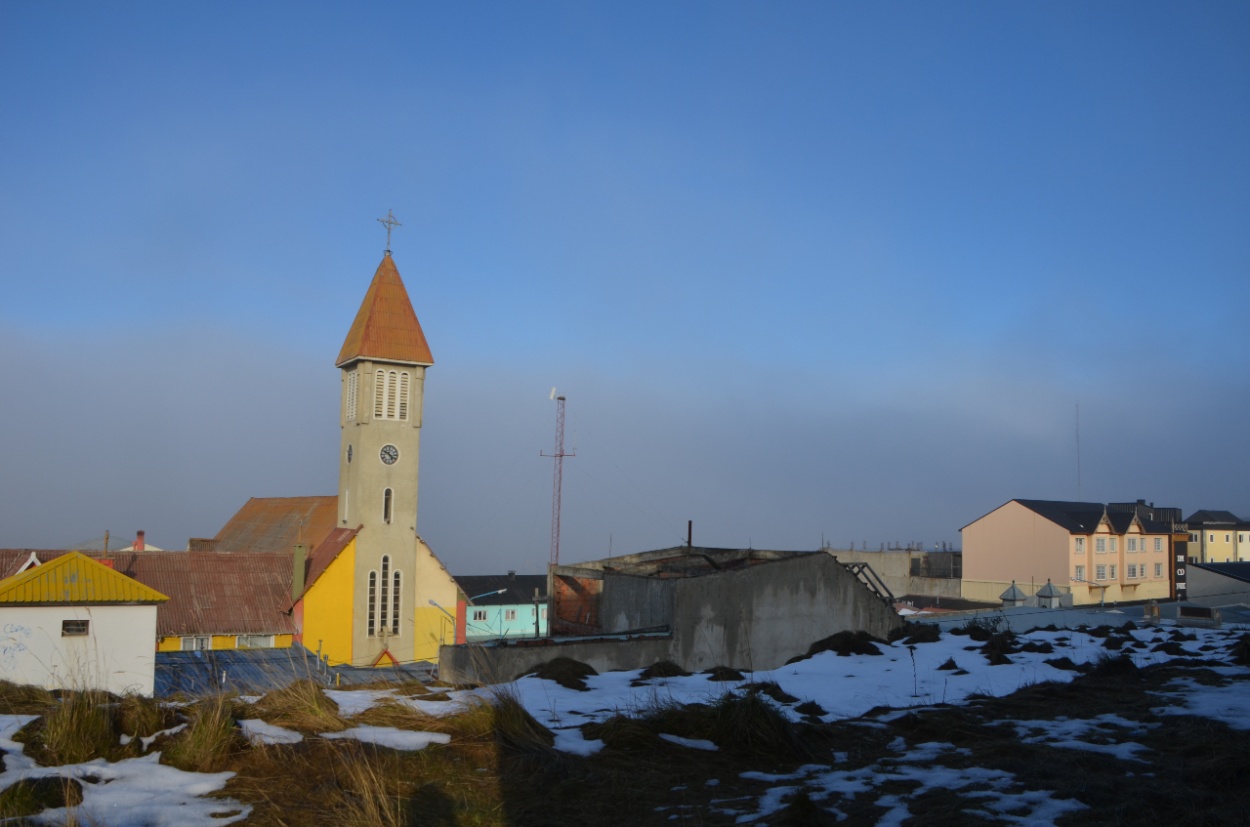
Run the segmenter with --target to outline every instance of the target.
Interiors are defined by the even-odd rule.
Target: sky
[[[363,3],[133,3],[120,6],[0,3],[0,12],[0,414],[0,547],[58,548],[145,528],[149,542],[172,550],[215,533],[248,498],[336,492],[339,380],[333,363],[387,242],[377,219],[394,210],[393,254],[436,359],[426,381],[418,531],[455,575],[542,570],[551,552],[553,387],[568,398],[560,557],[564,563],[680,544],[691,520],[696,545],[785,549],[959,542],[959,528],[1013,498],[1132,501],[1250,515],[1247,485],[1250,299],[1250,7],[1229,3]]]

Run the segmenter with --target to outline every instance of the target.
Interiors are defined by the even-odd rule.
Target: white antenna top
[[[556,388],[553,386],[550,393],[549,398],[551,400],[555,400],[556,398]]]

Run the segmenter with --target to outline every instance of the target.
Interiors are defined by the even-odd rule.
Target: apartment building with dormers
[[[1034,595],[1049,582],[1062,594],[1063,604],[1078,605],[1170,598],[1175,592],[1176,567],[1173,563],[1177,536],[1175,528],[1180,516],[1179,509],[1157,509],[1143,502],[1113,504],[1021,499],[1014,499],[961,528],[963,555],[962,598],[993,603],[1014,583],[1028,596]]]

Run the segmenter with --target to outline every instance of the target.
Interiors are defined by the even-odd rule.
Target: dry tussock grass
[[[317,733],[341,731],[349,726],[340,715],[337,704],[324,693],[321,686],[311,679],[304,679],[283,688],[269,692],[253,705],[254,714],[273,724],[306,733]]]
[[[163,762],[187,771],[200,772],[214,772],[226,769],[235,755],[247,748],[247,743],[237,728],[231,700],[222,694],[201,698],[190,711],[186,728],[172,737],[165,747],[162,758]]]

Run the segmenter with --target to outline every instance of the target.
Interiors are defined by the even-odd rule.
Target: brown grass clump
[[[796,702],[800,699],[785,692],[777,682],[773,681],[764,681],[762,682],[754,682],[745,687],[749,693],[756,693],[765,695],[782,704],[791,704]]]
[[[269,723],[307,733],[318,733],[340,731],[347,728],[347,724],[340,715],[337,704],[323,693],[321,686],[311,679],[304,679],[268,693],[254,705],[255,712]]]
[[[176,710],[154,699],[135,695],[127,695],[121,699],[115,710],[115,718],[116,726],[120,733],[135,739],[151,736],[160,731],[174,726],[179,722]]]
[[[162,755],[162,761],[185,771],[200,772],[216,772],[226,768],[232,755],[246,748],[247,744],[237,727],[229,699],[222,694],[200,699],[190,713],[190,720],[184,729],[171,738]]]
[[[83,800],[81,784],[76,779],[56,777],[33,778],[22,779],[0,792],[0,816],[6,824],[11,819],[21,819],[38,814],[46,809],[70,808],[79,806]]]
[[[409,824],[405,798],[396,786],[396,779],[385,770],[375,751],[353,745],[338,753],[337,777],[343,793],[342,802],[335,815],[333,823],[342,827],[404,827]]]
[[[99,757],[114,759],[121,751],[113,720],[113,698],[109,693],[95,690],[62,692],[58,702],[49,708],[42,717],[24,728],[17,739],[27,742],[26,753],[46,767],[80,763]]]
[[[683,669],[678,665],[672,661],[662,660],[646,668],[640,673],[639,678],[644,679],[679,677],[689,676],[691,673]]]
[[[707,680],[715,682],[738,681],[744,680],[744,675],[737,670],[724,666],[716,666],[704,671],[704,674],[708,676]]]
[[[862,631],[843,631],[811,644],[806,654],[792,658],[786,662],[788,664],[805,660],[820,652],[831,651],[841,657],[846,657],[852,655],[881,655],[882,653],[876,644],[881,642],[866,632]]]
[[[551,680],[566,688],[582,691],[588,691],[585,681],[586,677],[597,675],[597,671],[587,664],[564,657],[558,657],[539,665],[525,674],[532,674],[542,679]]]
[[[29,685],[17,684],[7,681],[0,681],[0,712],[7,714],[42,714],[56,702],[52,693],[45,689]]]

